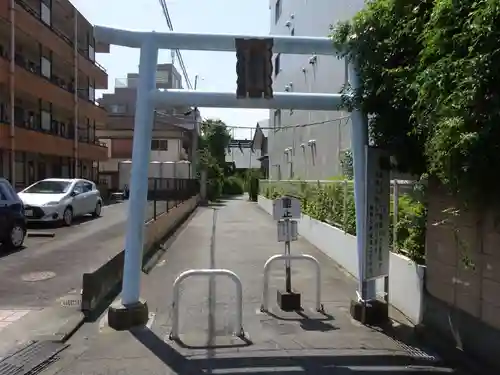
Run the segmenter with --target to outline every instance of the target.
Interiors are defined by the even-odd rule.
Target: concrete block
[[[124,305],[119,301],[112,304],[108,310],[108,323],[110,327],[116,330],[126,330],[138,326],[144,325],[148,322],[149,316],[148,307],[146,301],[141,301],[132,305]]]

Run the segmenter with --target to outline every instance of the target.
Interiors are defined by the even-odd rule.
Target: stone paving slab
[[[299,262],[293,263],[293,287],[304,294],[303,313],[283,313],[276,307],[276,289],[284,286],[283,265],[278,263],[272,274],[270,297],[270,313],[261,312],[263,266],[268,257],[283,252],[283,244],[276,242],[276,231],[274,222],[254,204],[241,199],[225,201],[217,210],[215,248],[215,267],[230,269],[238,274],[243,284],[243,328],[251,343],[243,346],[243,340],[235,339],[229,334],[235,330],[235,288],[230,281],[221,277],[215,280],[216,301],[208,299],[209,280],[201,278],[187,279],[182,287],[180,306],[180,333],[184,343],[168,340],[172,322],[172,284],[179,273],[190,268],[208,268],[212,263],[210,257],[212,225],[214,212],[211,208],[200,208],[193,218],[181,231],[156,268],[142,280],[142,296],[148,301],[151,317],[148,327],[119,332],[103,328],[102,324],[87,325],[70,341],[71,347],[62,359],[48,368],[43,374],[184,374],[268,374],[355,374],[359,375],[448,373],[463,374],[445,366],[435,359],[388,336],[379,329],[364,326],[352,320],[349,314],[349,302],[355,291],[355,282],[347,277],[331,260],[303,239],[292,244],[292,253],[306,253],[315,256],[321,264],[323,293],[324,314],[314,311],[314,279],[311,266]],[[192,348],[207,342],[218,347]]]

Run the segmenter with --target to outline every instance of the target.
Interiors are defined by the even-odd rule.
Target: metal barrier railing
[[[157,216],[175,207],[199,193],[199,184],[198,180],[194,179],[164,178],[148,178],[148,202],[149,200],[151,210],[149,219],[156,219]]]
[[[240,278],[232,271],[225,269],[191,269],[180,274],[175,281],[173,285],[173,300],[172,307],[173,311],[172,324],[172,329],[169,338],[173,340],[179,339],[179,317],[180,295],[180,287],[182,282],[188,278],[195,276],[215,277],[216,276],[225,276],[233,280],[236,288],[236,321],[234,335],[241,337],[245,336],[242,323],[243,319],[243,290]],[[209,298],[215,298],[215,296],[209,296]]]
[[[323,305],[321,303],[321,270],[320,265],[317,259],[310,255],[305,254],[293,255],[278,254],[271,257],[267,260],[264,266],[264,278],[263,293],[261,309],[262,312],[268,312],[269,288],[269,280],[270,268],[272,264],[279,260],[291,261],[292,260],[305,260],[315,265],[316,273],[316,285],[315,306],[316,310],[320,312],[324,311]]]

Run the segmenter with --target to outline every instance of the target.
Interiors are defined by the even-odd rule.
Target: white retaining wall
[[[417,324],[421,323],[423,310],[423,284],[425,267],[417,264],[406,257],[399,254],[391,253],[389,271],[389,302],[406,316],[412,323]],[[356,249],[356,237],[330,225],[303,214],[298,224],[299,234],[309,242],[322,251],[354,277],[358,279],[358,257]],[[259,195],[258,204],[263,210],[272,216],[272,200]],[[377,289],[383,292],[383,280],[377,284]]]

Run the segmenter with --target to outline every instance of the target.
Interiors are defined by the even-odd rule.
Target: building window
[[[168,149],[168,140],[164,139],[153,139],[151,142],[151,150],[162,151],[167,151]]]
[[[26,162],[26,156],[24,152],[16,152],[15,155],[15,176],[16,182],[15,187],[23,187],[25,186],[26,176]]]
[[[279,130],[277,129],[281,128],[281,109],[280,111],[279,109],[274,111],[274,119],[273,126],[275,130]]]
[[[89,83],[88,94],[88,100],[92,102],[95,102],[95,91],[94,87],[90,84]]]
[[[277,54],[275,57],[274,66],[274,72],[275,78],[278,75],[281,69],[280,66],[280,60],[281,54]]]
[[[50,26],[51,26],[51,16],[50,1],[43,1],[41,4],[41,12],[40,19],[46,24]],[[50,4],[45,4],[48,3]]]
[[[51,113],[43,110],[41,112],[41,129],[44,131],[50,131],[51,129],[52,118]]]
[[[113,113],[118,114],[122,114],[126,112],[126,106],[124,105],[118,104],[114,104],[110,106],[110,112]]]
[[[51,67],[51,61],[45,57],[41,57],[41,72],[43,76],[50,79],[51,77],[52,68]]]
[[[9,113],[8,108],[6,104],[0,102],[0,122],[3,123],[9,123]]]
[[[88,56],[91,61],[95,62],[95,50],[93,46],[91,45],[89,45],[88,50]]]
[[[55,120],[52,120],[51,125],[51,133],[55,135],[59,135],[59,122]]]
[[[90,143],[95,143],[96,140],[95,135],[95,129],[96,125],[95,124],[95,119],[90,127],[89,125],[89,139]]]
[[[275,7],[275,23],[277,23],[281,15],[282,11],[282,5],[281,0],[276,0]]]

